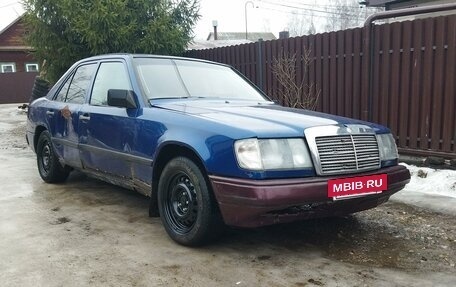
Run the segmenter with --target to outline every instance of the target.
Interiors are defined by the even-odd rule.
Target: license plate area
[[[328,181],[328,197],[334,200],[338,200],[364,196],[372,194],[377,194],[381,193],[385,190],[387,190],[388,183],[387,182],[387,174],[377,174],[379,175],[374,175],[355,177],[337,179],[333,179]]]

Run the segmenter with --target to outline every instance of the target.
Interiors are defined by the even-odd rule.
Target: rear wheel
[[[66,180],[70,172],[70,167],[63,167],[60,163],[54,151],[49,132],[44,130],[40,135],[37,146],[37,164],[40,176],[46,182],[51,183],[55,183],[62,182]]]
[[[192,246],[201,245],[214,239],[219,235],[223,225],[220,214],[209,185],[200,168],[192,161],[185,157],[178,157],[171,160],[165,167],[162,173],[159,181],[158,196],[158,202],[160,215],[165,228],[170,237],[177,242],[183,245]]]

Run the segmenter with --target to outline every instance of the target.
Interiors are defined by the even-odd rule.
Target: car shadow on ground
[[[237,242],[247,247],[262,245],[277,249],[290,254],[294,253],[319,252],[324,256],[346,262],[367,264],[372,266],[397,268],[400,263],[398,250],[406,249],[404,240],[396,236],[394,231],[380,222],[373,222],[359,214],[342,217],[334,217],[308,220],[285,224],[281,224],[253,229],[228,229],[224,238],[216,244],[229,246],[233,242]]]
[[[354,264],[361,264],[365,266],[394,268],[415,269],[417,264],[421,264],[421,268],[433,270],[432,262],[440,258],[429,249],[431,243],[417,240],[409,235],[416,233],[414,222],[408,219],[414,215],[410,209],[410,215],[405,215],[404,209],[398,209],[395,203],[387,203],[374,209],[347,216],[315,219],[251,229],[226,228],[221,238],[211,244],[199,248],[200,251],[222,254],[228,253],[239,254],[252,252],[256,254],[252,260],[262,261],[271,259],[278,256],[306,256],[311,253],[320,254],[324,257]],[[73,204],[80,208],[91,208],[102,209],[104,213],[103,217],[114,217],[128,224],[141,224],[140,228],[149,229],[153,232],[160,232],[164,238],[168,238],[159,218],[148,218],[148,197],[86,176],[78,172],[73,172],[65,184],[56,185],[57,194],[46,191],[50,198],[60,198],[62,203],[55,202],[54,205],[65,204]],[[187,248],[179,246],[176,244],[176,248]]]

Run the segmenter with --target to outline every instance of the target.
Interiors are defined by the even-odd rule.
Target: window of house
[[[16,72],[16,68],[15,63],[0,63],[1,73],[11,73]]]
[[[39,67],[38,64],[34,63],[30,63],[25,65],[26,71],[27,72],[37,72],[39,71]]]
[[[107,93],[109,89],[114,89],[131,90],[131,86],[128,73],[123,63],[119,62],[107,62],[101,64],[94,82],[90,104],[95,105],[100,105],[104,106],[108,105],[107,100]]]

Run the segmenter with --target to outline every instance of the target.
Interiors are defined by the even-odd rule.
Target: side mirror
[[[108,105],[111,106],[127,108],[128,109],[133,108],[137,108],[137,105],[135,100],[136,96],[134,92],[134,91],[129,90],[113,89],[109,89],[107,98],[108,100]]]

